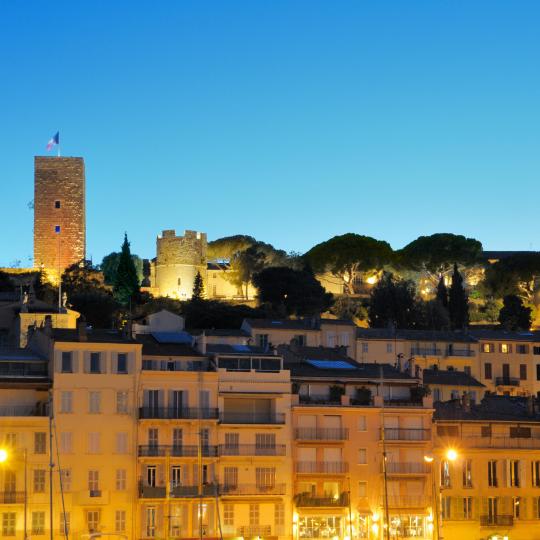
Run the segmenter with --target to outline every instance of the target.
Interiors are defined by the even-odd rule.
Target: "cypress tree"
[[[204,283],[201,275],[199,271],[198,270],[194,280],[194,283],[192,295],[192,300],[202,300],[204,295]]]
[[[448,291],[444,281],[444,277],[441,275],[437,288],[436,299],[444,308],[448,308]]]
[[[454,264],[451,286],[449,292],[449,298],[448,305],[451,325],[453,329],[463,329],[467,327],[469,322],[468,303],[468,298],[463,285],[463,279],[458,270],[457,264]]]
[[[130,245],[127,238],[127,233],[125,233],[124,241],[122,245],[113,291],[116,299],[123,305],[128,305],[131,300],[138,297],[139,289],[139,281],[134,263],[130,251]]]

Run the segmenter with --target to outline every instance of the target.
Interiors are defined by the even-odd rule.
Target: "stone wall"
[[[51,277],[70,265],[85,258],[85,174],[83,158],[45,157],[35,156],[34,232],[34,267],[39,268],[43,267]],[[59,232],[55,231],[58,226]]]

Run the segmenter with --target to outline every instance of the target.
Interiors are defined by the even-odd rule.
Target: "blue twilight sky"
[[[32,213],[26,205],[33,197],[33,155],[43,153],[48,139],[60,129],[63,155],[84,156],[86,161],[88,253],[98,263],[103,255],[118,249],[127,230],[134,252],[144,257],[155,256],[155,236],[164,228],[206,230],[209,239],[246,232],[286,250],[304,251],[333,235],[354,232],[386,239],[397,249],[422,234],[453,232],[477,237],[487,249],[539,249],[538,213],[540,158],[540,5],[539,1],[411,0],[337,0],[89,1],[3,2],[0,8],[0,267],[19,259],[26,266],[32,253]]]

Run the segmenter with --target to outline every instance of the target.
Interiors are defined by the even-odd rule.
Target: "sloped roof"
[[[428,385],[430,384],[454,386],[471,386],[482,387],[486,386],[473,377],[462,371],[451,370],[423,369],[423,382]]]

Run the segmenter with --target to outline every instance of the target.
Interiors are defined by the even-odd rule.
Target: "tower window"
[[[181,286],[181,278],[178,278],[177,281],[178,288],[179,287]]]
[[[61,207],[61,202],[60,200],[56,200],[55,203],[55,207],[56,209],[60,209]]]
[[[61,229],[60,225],[55,225],[55,233],[60,233]]]

